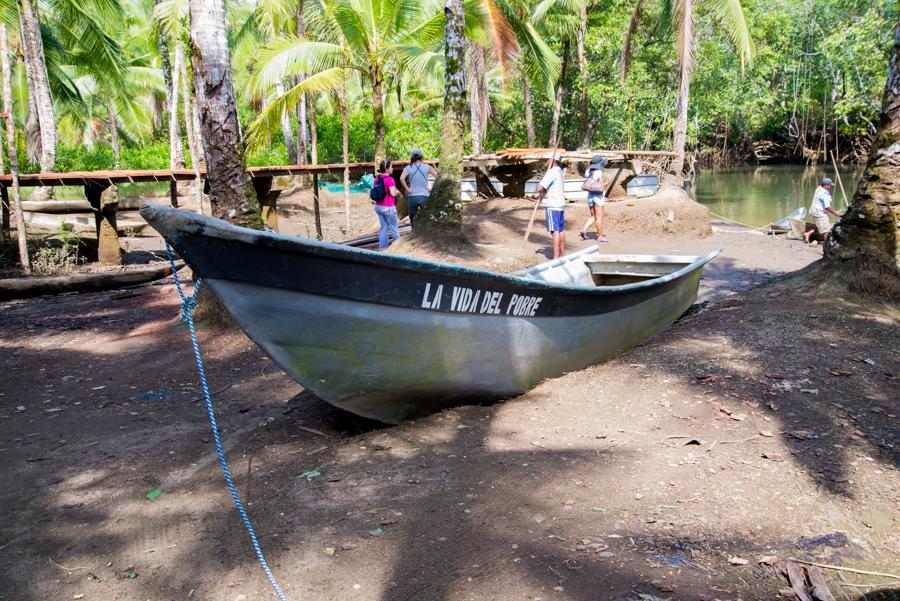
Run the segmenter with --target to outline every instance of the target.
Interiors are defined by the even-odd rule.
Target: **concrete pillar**
[[[122,254],[119,242],[116,218],[118,206],[118,200],[117,187],[106,181],[89,180],[84,187],[85,194],[93,209],[98,241],[98,259],[101,263],[113,265],[122,265]]]

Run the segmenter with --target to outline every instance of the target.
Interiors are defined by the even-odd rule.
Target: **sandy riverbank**
[[[488,407],[463,407],[390,429],[350,417],[303,392],[240,333],[204,330],[200,334],[230,462],[274,571],[292,599],[547,600],[639,599],[638,593],[678,599],[769,599],[787,585],[778,572],[788,555],[897,573],[900,553],[897,461],[900,360],[895,349],[900,330],[898,309],[851,297],[816,296],[798,278],[777,279],[819,258],[818,248],[744,232],[716,231],[707,240],[647,239],[609,232],[608,252],[701,253],[720,246],[724,254],[706,271],[700,299],[713,302],[613,361],[546,382],[522,397]],[[252,600],[272,597],[223,483],[211,446],[187,332],[177,319],[178,296],[168,285],[0,304],[0,459],[0,599],[181,599]],[[470,206],[466,221],[483,265],[509,270],[545,259],[548,237],[539,227],[529,244],[520,239],[531,210],[527,201],[492,201]],[[859,589],[841,586],[835,572],[826,573],[833,589],[857,598]],[[756,564],[761,555],[779,555],[775,568]],[[882,582],[878,578],[843,575],[852,583]],[[145,497],[156,486],[163,491],[154,501]],[[590,244],[570,235],[573,249]],[[360,223],[370,209],[358,202]]]

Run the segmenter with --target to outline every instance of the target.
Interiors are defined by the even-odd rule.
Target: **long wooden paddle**
[[[528,241],[531,232],[533,227],[538,209],[541,205],[541,201],[539,198],[535,198],[535,206],[530,218],[524,237],[524,241]]]
[[[843,186],[841,177],[836,162],[834,151],[832,150],[830,154],[835,171],[836,177],[838,181],[841,191],[842,196],[844,201],[844,208],[847,208],[849,205],[847,197]]]

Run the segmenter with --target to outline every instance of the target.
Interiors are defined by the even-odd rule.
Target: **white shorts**
[[[814,217],[814,221],[815,225],[819,232],[819,233],[824,234],[830,232],[831,227],[831,223],[827,215],[820,217]]]

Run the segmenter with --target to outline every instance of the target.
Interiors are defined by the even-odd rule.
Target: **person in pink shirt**
[[[382,160],[379,165],[378,171],[373,188],[370,192],[370,197],[373,202],[375,211],[378,217],[380,225],[379,236],[379,248],[387,248],[391,241],[399,239],[398,216],[395,199],[400,194],[392,174],[392,164],[390,160]]]

